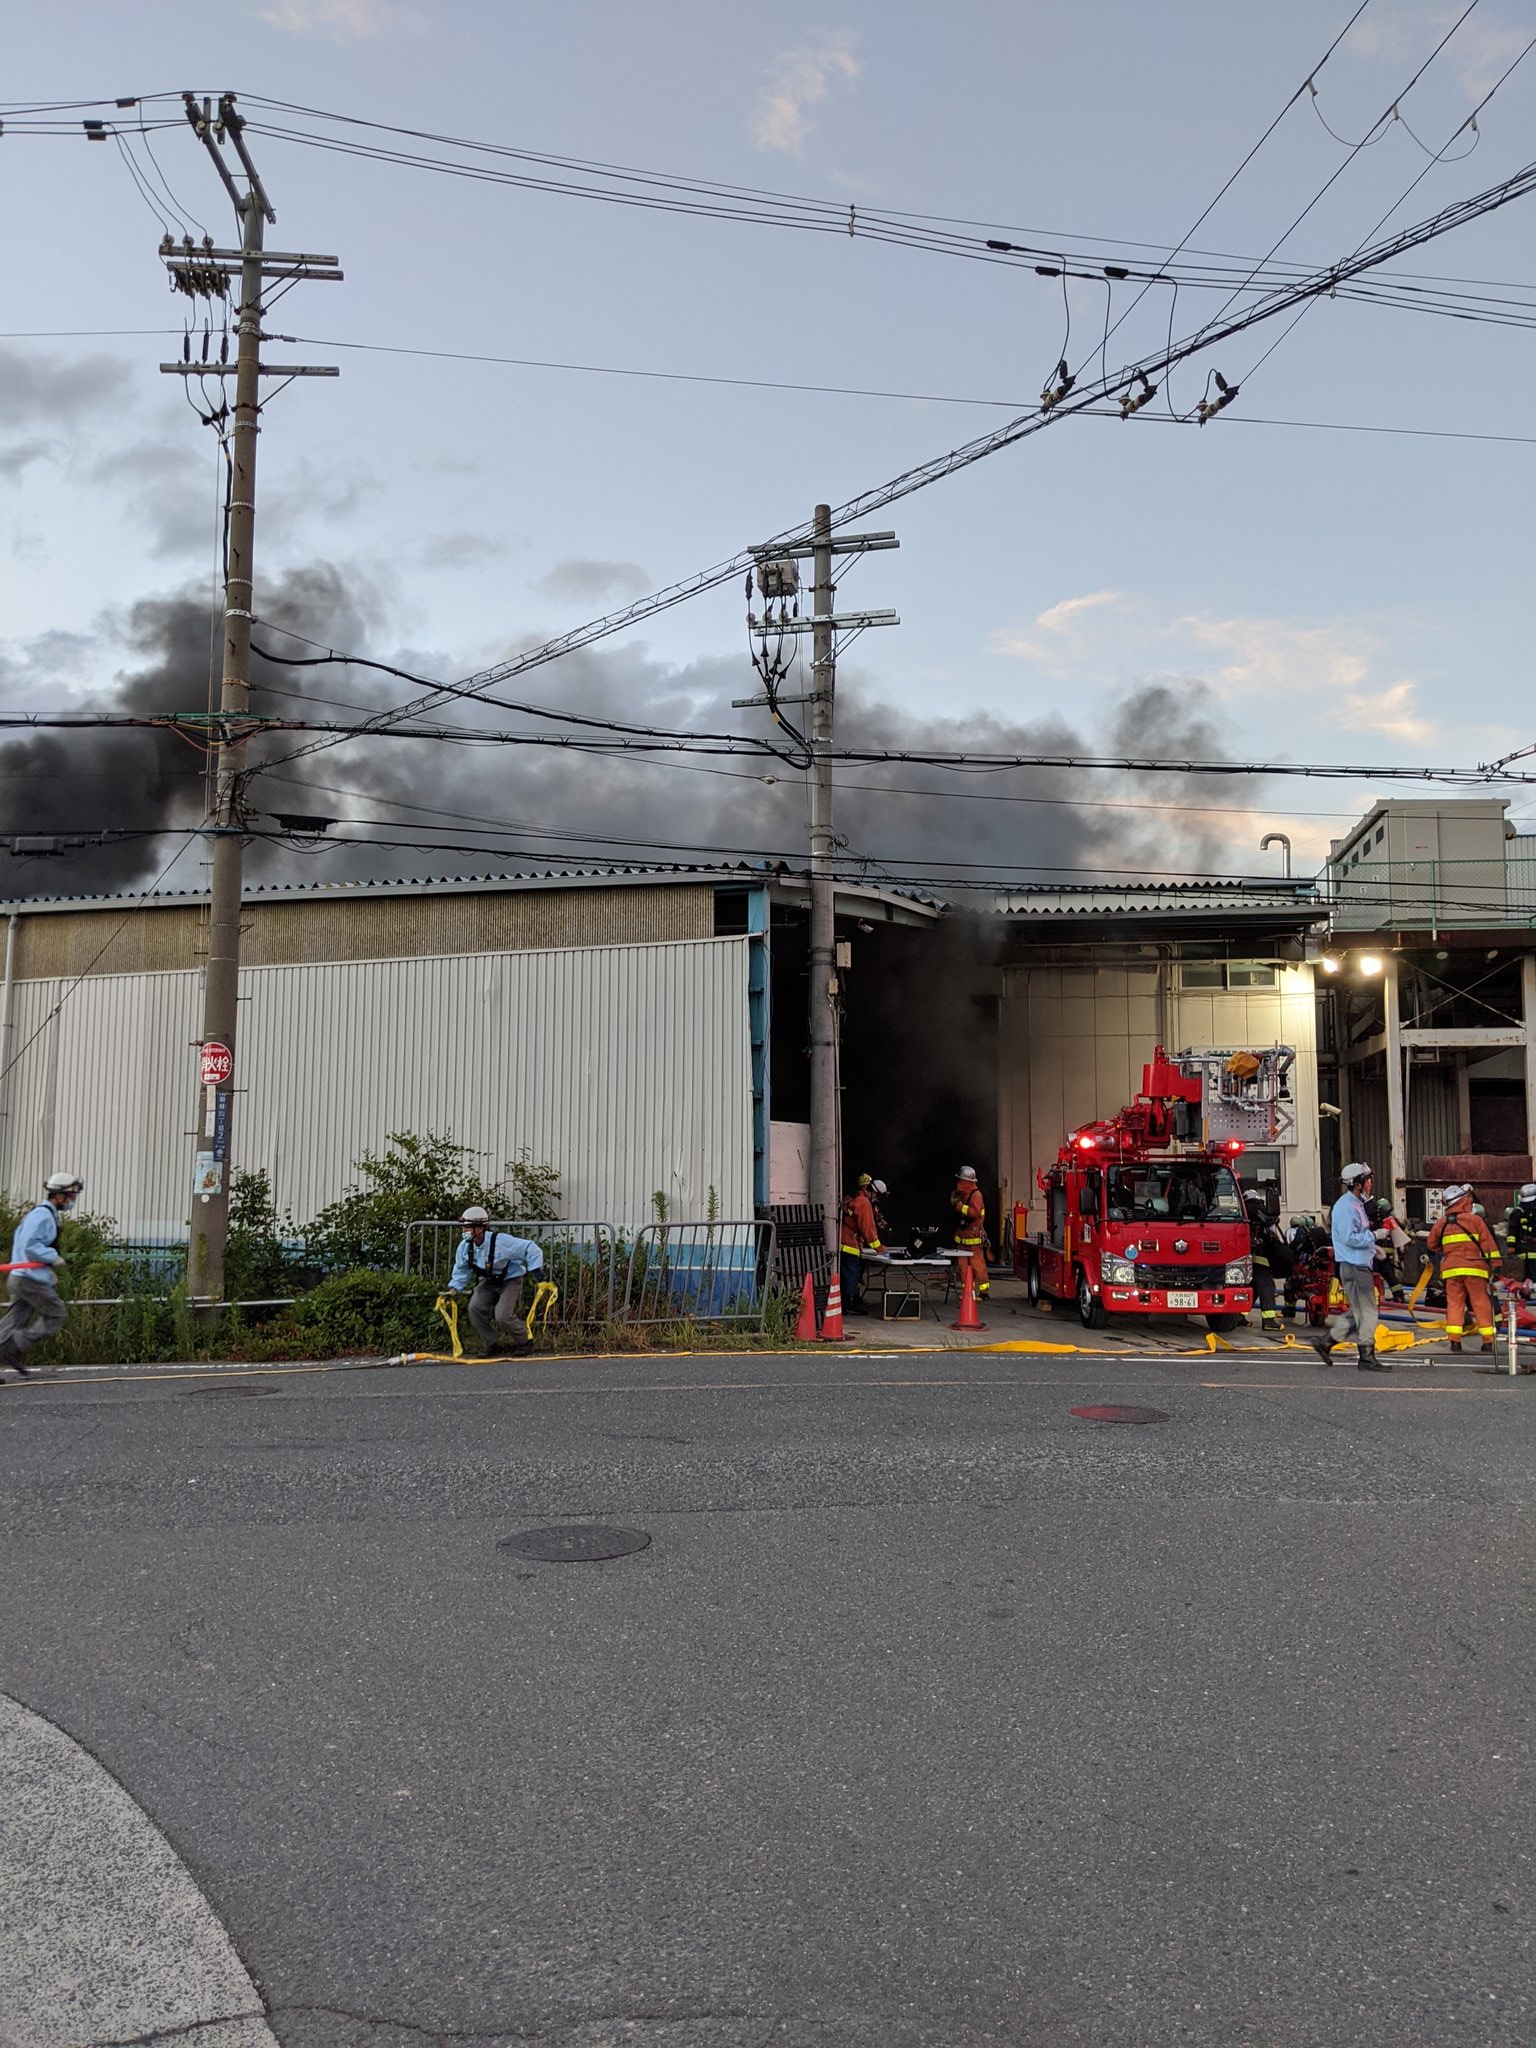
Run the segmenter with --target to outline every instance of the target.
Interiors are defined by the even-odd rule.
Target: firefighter
[[[1496,1331],[1488,1283],[1499,1253],[1489,1226],[1474,1209],[1472,1186],[1460,1182],[1444,1189],[1442,1215],[1428,1234],[1427,1251],[1439,1254],[1446,1299],[1446,1332],[1451,1352],[1461,1352],[1469,1307],[1485,1349],[1492,1349]]]
[[[862,1258],[864,1254],[882,1252],[881,1223],[874,1206],[875,1190],[885,1194],[885,1184],[866,1173],[859,1176],[856,1192],[844,1200],[841,1210],[840,1237],[840,1279],[844,1313],[861,1314],[865,1312],[862,1297]]]
[[[1524,1184],[1520,1189],[1517,1202],[1510,1211],[1506,1224],[1506,1245],[1510,1277],[1516,1284],[1522,1284],[1529,1290],[1536,1282],[1536,1182]]]
[[[1332,1365],[1332,1347],[1354,1334],[1358,1349],[1358,1368],[1362,1371],[1392,1371],[1390,1363],[1379,1358],[1375,1348],[1377,1322],[1374,1261],[1376,1246],[1374,1217],[1368,1205],[1372,1190],[1372,1168],[1365,1162],[1346,1163],[1340,1175],[1343,1191],[1333,1205],[1330,1216],[1332,1249],[1336,1276],[1345,1307],[1331,1319],[1327,1335],[1320,1331],[1311,1342],[1325,1365]]]
[[[950,1204],[955,1213],[954,1242],[958,1248],[969,1250],[977,1297],[984,1300],[991,1294],[986,1254],[985,1202],[980,1190],[974,1168],[963,1165],[958,1173]]]
[[[1277,1269],[1283,1277],[1289,1270],[1288,1246],[1269,1214],[1263,1195],[1256,1190],[1248,1190],[1244,1197],[1250,1234],[1254,1293],[1259,1303],[1261,1326],[1266,1329],[1280,1329],[1281,1319],[1277,1302],[1275,1281]]]

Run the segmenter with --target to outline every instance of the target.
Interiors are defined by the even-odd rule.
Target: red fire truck
[[[1112,1314],[1202,1314],[1213,1330],[1233,1329],[1253,1304],[1250,1235],[1235,1163],[1244,1148],[1241,1137],[1208,1143],[1201,1111],[1205,1079],[1200,1063],[1177,1064],[1158,1045],[1135,1100],[1116,1115],[1069,1133],[1054,1163],[1035,1176],[1046,1201],[1046,1229],[1029,1238],[1022,1210],[1016,1213],[1014,1272],[1026,1282],[1029,1299],[1073,1300],[1085,1327],[1102,1328]]]

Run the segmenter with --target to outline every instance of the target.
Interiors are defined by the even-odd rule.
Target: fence
[[[560,1323],[602,1323],[614,1316],[623,1243],[613,1225],[602,1221],[497,1221],[487,1228],[536,1241],[544,1255],[544,1274],[561,1289],[554,1320]],[[405,1235],[404,1270],[440,1288],[446,1288],[464,1228],[460,1219],[430,1219],[409,1223]]]
[[[624,1318],[635,1323],[663,1323],[685,1318],[762,1329],[774,1264],[775,1230],[771,1221],[703,1221],[648,1225],[636,1231],[629,1259],[624,1300]]]

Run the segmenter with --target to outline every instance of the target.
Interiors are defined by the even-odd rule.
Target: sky
[[[1127,366],[1212,316],[1225,292],[1037,277],[1031,264],[973,261],[988,235],[1133,266],[1177,245],[1274,124],[1184,252],[1320,266],[1523,168],[1536,122],[1536,10],[1528,0],[1475,0],[1471,11],[1398,0],[1354,0],[1236,9],[1217,0],[833,7],[376,0],[71,2],[20,17],[8,31],[7,105],[233,90],[278,217],[269,246],[336,254],[346,281],[297,285],[269,314],[269,358],[341,366],[274,396],[263,417],[258,480],[257,613],[332,646],[452,680],[719,561],[1036,406],[1060,358],[1082,372]],[[1267,762],[1472,766],[1531,741],[1529,514],[1536,394],[1519,328],[1323,298],[1287,336],[1271,322],[1195,358],[1135,419],[1071,418],[868,519],[902,544],[851,566],[840,601],[900,613],[843,655],[839,730],[873,746],[1033,746]],[[190,127],[136,135],[137,110],[111,111],[125,143],[0,133],[0,705],[204,702],[206,609],[217,578],[218,446],[160,362],[180,353],[183,316],[155,251],[167,225],[233,238],[233,211]],[[1260,835],[1285,830],[1305,871],[1388,784],[1120,775],[977,777],[847,770],[844,829],[875,870],[930,880],[945,860],[1049,870],[1276,873]],[[794,772],[720,774],[352,742],[265,783],[272,803],[445,833],[442,850],[374,849],[368,872],[465,872],[454,819],[506,821],[501,854],[804,845],[804,790]],[[440,175],[294,142],[275,127],[387,144],[391,137],[255,106],[259,98],[514,149],[822,200],[853,213],[853,235],[682,215]],[[730,702],[757,689],[737,582],[520,679],[523,699],[600,715],[766,731]],[[116,736],[108,743],[3,749],[0,820],[6,830],[93,828],[118,800],[176,808],[197,787],[183,760]],[[1529,318],[1536,199],[1525,199],[1397,263],[1399,279],[1446,279]],[[871,240],[858,220],[881,209],[946,222],[968,259]],[[291,672],[285,684],[375,708],[413,695],[408,686],[357,670]],[[1241,389],[1208,426],[1188,419],[1216,369]],[[14,891],[58,886],[34,861],[14,864]],[[343,856],[322,853],[280,870],[322,878]]]

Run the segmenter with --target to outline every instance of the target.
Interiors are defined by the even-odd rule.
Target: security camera
[[[1319,1114],[1336,1117],[1342,1114],[1339,1106],[1328,1102],[1319,1102]]]

